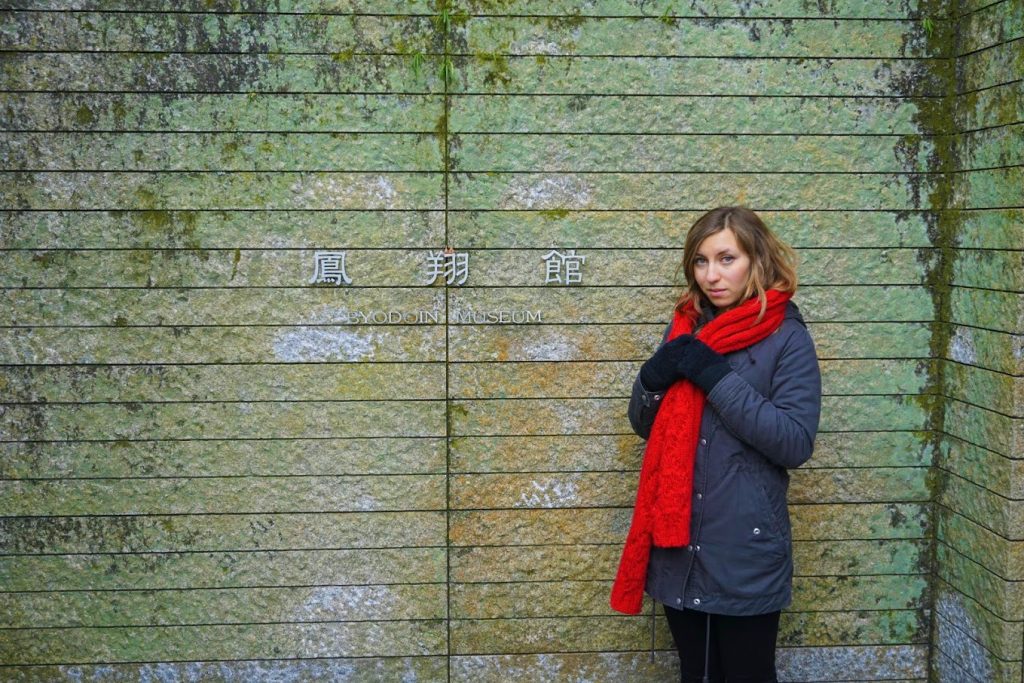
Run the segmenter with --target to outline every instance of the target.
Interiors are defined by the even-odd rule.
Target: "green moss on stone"
[[[89,126],[95,122],[95,116],[91,109],[87,106],[83,105],[76,110],[75,117],[75,123],[81,126]]]

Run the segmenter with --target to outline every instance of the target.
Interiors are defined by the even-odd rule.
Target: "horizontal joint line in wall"
[[[947,286],[952,290],[960,290],[969,291],[988,292],[1002,294],[1024,294],[1024,291],[1011,289],[1001,289],[993,287],[985,287],[974,285],[964,285],[953,282]],[[1022,250],[990,250],[997,253],[1016,252]]]
[[[105,625],[71,625],[49,626],[30,626],[16,627],[0,626],[0,632],[7,631],[46,631],[74,629],[79,630],[105,630],[131,628],[143,628],[154,629],[196,627],[225,626],[232,627],[316,624],[380,623],[407,623],[444,621],[447,617],[441,616],[434,617],[419,617],[403,619],[392,618],[362,619],[316,619],[289,621],[247,621],[225,622],[189,622],[158,624],[132,623]]]
[[[302,479],[335,478],[352,479],[404,477],[433,477],[447,475],[445,469],[427,472],[372,472],[364,473],[342,472],[335,473],[325,472],[306,474],[285,473],[279,474],[225,474],[221,475],[199,474],[187,474],[140,476],[39,477],[0,477],[0,481],[47,482],[76,481],[167,481],[202,479]],[[623,470],[572,470],[561,472],[557,471],[552,473],[570,473],[591,474],[617,473]],[[521,472],[521,474],[547,474],[550,472]],[[453,474],[465,474],[460,471]],[[838,468],[842,469],[856,469],[854,468]]]
[[[391,551],[433,549],[447,549],[455,546],[447,545],[421,545],[419,546],[367,546],[276,548],[217,548],[201,550],[182,549],[174,550],[142,551],[127,551],[50,552],[14,553],[0,553],[0,559],[22,557],[34,558],[39,557],[119,557],[179,555],[253,554],[257,553],[268,554],[320,552],[377,551]],[[618,544],[591,544],[595,545],[620,545]]]
[[[38,626],[0,626],[0,632],[9,631],[35,632],[55,631],[72,629],[80,630],[147,629],[221,627],[235,627],[327,624],[399,624],[425,622],[468,621],[480,622],[493,621],[513,621],[543,619],[567,619],[618,618],[616,614],[569,614],[553,612],[533,615],[468,616],[456,616],[446,615],[399,618],[301,619],[303,620],[230,621],[155,623],[130,622],[100,625],[96,624],[81,625],[77,624]],[[852,610],[818,609],[787,610],[792,614],[834,614],[855,611],[860,613],[906,611],[921,609],[920,607],[903,607],[890,609],[880,608],[870,609],[857,607]],[[459,583],[445,584],[445,586],[466,585]]]
[[[179,329],[195,330],[218,329],[263,329],[325,327],[362,327],[370,329],[412,327],[431,329],[450,327],[465,329],[514,328],[586,327],[597,326],[604,327],[632,325],[664,326],[664,320],[647,321],[627,321],[584,323],[574,322],[561,322],[557,323],[493,325],[489,324],[413,325],[320,325],[312,326],[299,324],[229,325],[144,325],[130,327],[108,326],[45,326],[35,325],[13,326],[0,326],[0,330],[66,329],[70,330],[89,329],[131,329],[166,330],[172,333]],[[893,320],[808,320],[809,325],[929,325],[936,321]],[[93,362],[76,363],[72,362],[60,363],[4,363],[4,365],[29,367],[40,366],[67,367],[88,366],[102,367],[107,365],[126,366],[159,366],[164,363],[151,361],[121,361],[112,364]],[[822,356],[821,360],[900,360],[915,359],[928,360],[917,355],[909,356]],[[182,365],[259,365],[258,361],[215,361],[175,362]],[[332,364],[366,365],[369,361],[361,360],[347,361],[332,361]],[[407,361],[395,360],[391,361],[372,361],[376,363],[398,363]],[[425,359],[411,362],[446,362],[439,360]],[[973,328],[1017,337],[1011,333]],[[994,368],[977,365],[981,368],[1011,374]],[[296,365],[309,363],[307,361],[296,361]],[[641,359],[622,362],[635,362]]]
[[[605,656],[612,654],[634,655],[650,653],[649,647],[641,650],[543,650],[518,653],[492,652],[471,652],[449,653],[441,651],[435,654],[403,655],[348,655],[340,657],[294,657],[231,659],[175,659],[147,660],[59,661],[24,664],[12,664],[0,663],[0,670],[7,668],[30,668],[63,666],[85,667],[90,666],[102,667],[105,671],[119,665],[158,665],[162,667],[172,664],[222,664],[255,662],[334,661],[391,659],[398,660],[421,659],[449,659],[454,660],[473,657],[490,657],[499,658],[506,655],[530,656],[534,655],[557,656],[566,655],[572,657],[590,654]],[[927,641],[902,641],[867,643],[858,642],[848,643],[834,643],[829,647],[900,647],[929,644]],[[624,615],[609,615],[593,617],[575,617],[580,618],[617,618],[646,619],[647,615],[628,616]],[[669,656],[676,656],[676,649],[657,650]],[[784,649],[797,650],[804,646],[784,646]],[[450,619],[454,621],[480,621],[468,619]],[[915,610],[886,610],[891,611],[919,611]],[[433,619],[429,621],[446,621],[443,619]],[[850,683],[872,683],[854,681]]]
[[[562,363],[626,363],[635,365],[641,363],[645,358],[638,357],[630,359],[621,358],[582,360],[521,360],[499,361],[486,359],[451,361],[440,360],[346,361],[322,361],[318,362],[298,361],[294,363],[247,361],[183,362],[174,361],[166,362],[126,362],[104,363],[91,362],[73,363],[0,363],[0,368],[13,371],[24,369],[103,368],[153,368],[176,367],[197,368],[229,366],[320,366],[327,367],[336,366],[418,364],[442,365],[447,362],[454,365],[465,364]],[[831,356],[819,355],[819,361],[847,362],[870,361],[892,361],[912,363],[936,360],[950,360],[918,356]],[[659,323],[644,323],[649,326],[663,328],[664,322]],[[996,370],[991,370],[1012,377],[1017,375]]]
[[[75,588],[16,590],[0,590],[1,595],[24,595],[54,593],[62,594],[69,593],[120,593],[194,591],[245,590],[351,587],[414,586],[447,585],[446,581],[434,582],[423,581],[415,582],[383,582],[353,583],[297,584],[245,584],[233,585],[201,586],[110,588]],[[540,583],[553,581],[534,581]],[[457,582],[463,584],[469,582]]]
[[[521,548],[573,547],[586,546],[610,546],[620,550],[622,546],[621,540],[616,542],[594,543],[573,542],[569,543],[526,543],[506,544],[484,543],[449,544],[448,549],[476,548],[485,549],[500,549],[498,550]],[[796,538],[792,539],[794,543],[858,542],[927,542],[931,540],[929,536],[917,536],[915,537],[842,537]],[[622,508],[627,511],[632,508]],[[199,552],[211,552],[209,551],[195,551]],[[919,500],[914,504],[920,504]]]
[[[304,404],[309,403],[342,404],[354,403],[363,404],[412,403],[439,403],[448,400],[481,400],[450,396],[440,396],[436,398],[376,398],[304,399],[297,398],[283,399],[222,400],[212,399],[192,399],[156,401],[150,400],[111,400],[89,401],[0,401],[0,406],[34,406],[38,407],[53,406],[57,407],[103,405],[124,406],[197,405],[238,405],[261,404]],[[589,396],[585,398],[594,400],[629,399],[628,395],[600,397]],[[544,397],[545,400],[561,400],[574,397]],[[443,438],[445,434],[441,433],[436,437]]]
[[[0,559],[24,557],[30,558],[45,557],[118,557],[182,555],[254,554],[314,553],[321,552],[380,551],[421,550],[426,549],[445,550],[473,548],[490,549],[574,547],[606,547],[618,550],[623,546],[620,541],[610,542],[532,543],[519,543],[512,545],[484,544],[452,544],[408,546],[358,546],[336,547],[260,548],[226,548],[128,551],[17,552],[0,554]],[[831,538],[793,539],[793,543],[862,542],[898,542],[921,543],[928,542],[930,537],[851,538]]]
[[[677,93],[614,93],[590,92],[584,93],[454,92],[447,95],[453,100],[482,95],[495,98],[556,97],[565,98],[583,96],[599,99],[604,98],[656,98],[679,99],[707,98],[730,99],[810,99],[861,100],[922,100],[945,99],[949,95],[861,94],[833,95],[809,94],[765,94],[715,93],[700,95]],[[79,94],[110,96],[135,95],[184,99],[189,95],[219,96],[256,95],[263,97],[294,97],[311,95],[321,97],[341,98],[362,95],[385,98],[392,97],[415,97],[442,101],[445,96],[443,91],[418,91],[414,92],[392,91],[286,91],[190,91],[186,90],[164,91],[96,90],[28,90],[6,89],[2,93],[66,97]]]
[[[84,252],[181,252],[185,254],[200,252],[224,252],[231,253],[238,250],[248,252],[307,252],[318,247],[303,246],[279,247],[251,246],[235,246],[201,247],[158,246],[118,247],[0,247],[0,254],[11,252],[67,252],[71,253]],[[908,246],[806,246],[792,245],[797,252],[812,251],[921,252],[937,251],[942,248],[933,245],[916,247]],[[586,250],[590,252],[613,252],[617,253],[635,251],[682,252],[682,246],[628,246],[616,247],[587,245],[576,242],[573,248]],[[547,251],[552,248],[548,243],[544,245],[514,247],[500,246],[467,247],[459,250],[467,252],[508,252]],[[402,252],[427,250],[434,248],[436,243],[411,246],[364,247],[345,246],[345,251],[366,252]],[[956,247],[955,251],[1004,252],[1024,251],[1024,249],[1015,249],[964,247]],[[913,286],[920,282],[905,283]]]
[[[972,632],[964,629],[961,624],[948,618],[944,613],[935,608],[935,615],[973,643],[975,647],[979,647],[987,653],[988,657],[984,658],[987,664],[992,658],[1004,664],[1020,666],[1022,662],[1018,659],[1007,659],[1000,656],[983,641],[979,639],[977,632]],[[937,639],[933,645],[939,653],[946,656],[955,667],[966,675],[962,678],[955,679],[967,682],[972,681],[983,682],[962,666],[962,660],[950,656],[942,647],[944,643]],[[977,650],[970,647],[971,657],[976,656]],[[965,646],[959,640],[956,645],[957,649]],[[1001,621],[1007,622],[997,615],[993,615]],[[943,669],[943,676],[949,675]],[[992,612],[982,605],[985,610]],[[959,593],[959,589],[954,589]]]
[[[237,208],[180,208],[168,207],[160,210],[169,212],[218,213],[226,212],[245,213],[378,213],[382,214],[393,213],[445,213],[444,209],[421,208],[417,209],[357,209],[335,208],[330,209],[308,208],[299,209],[289,208],[272,209],[247,207]],[[828,209],[753,207],[756,211],[779,213],[836,213],[849,214],[853,213],[916,214],[954,213],[971,209],[933,209],[901,208],[879,209],[857,208]],[[7,213],[22,214],[47,213],[51,214],[108,213],[112,212],[127,213],[145,213],[148,209],[119,207],[71,209],[63,208],[14,208],[0,207],[0,216]],[[706,211],[706,207],[690,207],[661,209],[648,207],[640,209],[569,209],[570,213],[592,213],[596,214],[619,213],[645,214],[650,213],[696,213]],[[448,213],[533,213],[544,214],[548,209],[449,208]],[[1000,210],[1011,208],[1024,208],[1020,207],[994,207]]]
[[[979,326],[960,321],[933,320],[933,324],[964,328],[1014,337],[1018,337],[1023,336],[1018,332],[1013,332]],[[975,366],[978,367],[985,367],[983,366]]]
[[[616,395],[598,395],[486,396],[452,393],[446,396],[413,398],[357,398],[311,399],[302,398],[229,400],[207,399],[155,400],[144,399],[73,401],[43,400],[31,401],[1,401],[0,406],[45,408],[50,407],[105,406],[128,406],[140,408],[159,406],[190,405],[314,404],[358,404],[363,405],[397,403],[441,403],[447,401],[466,403],[489,401],[516,402],[535,401],[626,401],[630,398],[628,393]],[[866,393],[822,393],[823,398],[908,398],[926,396],[944,397],[982,409],[987,412],[1020,420],[1022,416],[1009,415],[981,406],[974,405],[960,399],[933,392],[900,393],[896,392]],[[436,438],[444,438],[445,434],[439,433]]]
[[[932,358],[932,360],[941,361],[958,365],[964,367],[977,369],[1012,378],[1021,378],[1021,375],[997,369],[988,368],[970,363],[965,362],[952,358]]]
[[[1011,539],[1004,536],[990,527],[986,524],[970,517],[959,510],[955,510],[945,505],[939,500],[935,500],[932,504],[950,514],[954,514],[963,518],[972,524],[981,528],[991,534],[1008,543],[1019,543],[1021,539]],[[967,555],[948,543],[943,539],[938,537],[938,532],[936,532],[936,539],[946,547],[958,555],[1009,583],[1015,582],[1019,583],[1022,581],[1008,579],[994,572],[990,567],[983,565],[976,560]]]
[[[581,505],[561,507],[526,507],[504,506],[482,507],[453,507],[449,505],[438,508],[410,508],[380,509],[371,511],[359,510],[261,510],[239,511],[173,512],[89,513],[41,514],[1,514],[0,519],[11,520],[90,519],[110,519],[218,517],[273,515],[278,516],[361,515],[365,516],[428,513],[440,514],[451,513],[523,512],[565,512],[629,510],[633,507],[610,503],[603,505]],[[791,503],[791,508],[803,505],[866,505],[919,504],[935,502],[928,498],[917,499],[855,500],[829,500],[801,503]]]
[[[995,456],[1000,457],[1009,461],[1019,460],[1022,458],[1014,458],[994,450],[984,445],[975,443],[964,438],[963,436],[943,431],[938,432],[943,438],[952,439],[987,452]]]
[[[540,57],[552,59],[585,60],[589,59],[728,60],[742,61],[746,60],[799,61],[811,60],[830,61],[908,61],[919,62],[951,59],[943,56],[858,55],[809,55],[789,54],[767,55],[639,53],[631,54],[609,53],[497,53],[487,53],[487,58],[533,59]],[[335,53],[323,51],[267,51],[157,50],[135,49],[126,50],[106,49],[0,49],[0,56],[35,55],[135,55],[186,56],[317,57],[333,60]],[[476,52],[438,52],[426,51],[418,53],[427,58],[442,58],[446,56],[454,59],[483,60]],[[412,58],[409,53],[390,51],[346,53],[346,57],[361,58],[391,57]]]
[[[449,617],[453,621],[510,621],[571,618],[578,619],[648,619],[650,614],[641,614],[633,615],[616,613],[611,614],[567,615],[535,616],[507,616],[485,617]],[[926,607],[883,608],[868,609],[864,608],[827,610],[820,611],[827,613],[847,614],[851,612],[869,613],[890,612],[922,612]],[[789,614],[807,613],[808,610],[791,611],[787,610]]]
[[[277,516],[357,515],[370,516],[374,515],[417,514],[443,514],[454,509],[447,507],[437,508],[403,508],[368,510],[331,509],[321,510],[265,510],[186,512],[153,512],[58,514],[0,514],[0,519],[5,520],[93,519],[107,519],[114,520],[144,518],[155,518],[172,517],[176,518],[199,517],[222,517],[272,515]],[[564,509],[599,509],[612,508],[616,506],[587,506],[585,507]]]
[[[949,249],[954,252],[971,252],[986,253],[1001,254],[1005,253],[1010,254],[1024,254],[1024,247],[984,247],[962,246],[958,245]],[[933,246],[928,249],[940,249],[942,248]]]
[[[301,474],[297,473],[221,474],[190,474],[131,476],[96,476],[76,477],[72,476],[50,477],[0,477],[0,481],[15,482],[33,482],[124,481],[168,481],[202,479],[293,479],[394,477],[475,476],[540,475],[567,475],[635,474],[640,471],[634,467],[611,469],[512,470],[451,470],[392,472],[325,472]],[[917,469],[930,469],[932,465],[870,465],[817,467],[811,462],[802,467],[803,471],[816,472],[863,470],[867,471]]]
[[[958,593],[968,598],[985,612],[1006,624],[1008,620],[1004,619],[987,606],[972,596],[965,593],[958,587],[942,576],[939,571],[940,567],[936,566],[932,573],[937,588],[944,588]],[[937,607],[932,611],[936,614],[943,614]],[[965,558],[972,562],[974,561],[969,558]],[[951,549],[955,552],[955,549]]]
[[[433,654],[409,655],[386,655],[382,654],[362,655],[347,655],[340,657],[292,657],[233,659],[176,659],[144,660],[130,659],[126,660],[106,659],[102,661],[90,660],[38,662],[19,664],[0,663],[0,671],[9,668],[30,668],[65,666],[85,667],[90,666],[102,667],[105,672],[116,666],[149,665],[158,665],[162,667],[173,664],[220,664],[262,662],[325,661],[370,660],[387,659],[401,660],[426,658],[439,659],[446,657],[444,651]],[[443,621],[439,618],[429,621]]]
[[[963,131],[944,133],[927,133],[921,132],[901,133],[819,132],[802,131],[790,132],[735,132],[731,131],[697,132],[645,131],[647,132],[586,130],[578,131],[556,130],[541,130],[521,131],[509,130],[449,129],[448,136],[525,136],[604,137],[622,136],[637,137],[733,137],[876,138],[918,139],[941,138],[995,129],[1019,124],[1023,121]],[[143,129],[133,128],[111,129],[87,128],[19,129],[0,129],[0,134],[110,135],[229,135],[234,137],[253,135],[304,136],[392,136],[403,135],[435,138],[438,132],[430,130],[294,129]]]
[[[182,438],[152,438],[130,439],[37,439],[15,440],[0,440],[0,443],[17,444],[65,444],[92,443],[108,444],[123,443],[166,443],[222,441],[233,442],[246,442],[315,441],[336,440],[347,441],[372,440],[377,441],[419,439],[443,439],[445,436],[433,436],[411,435],[409,436],[379,436],[375,437],[333,436],[277,437],[244,437]]]
[[[985,91],[1017,84],[1020,83],[1024,83],[1024,78],[998,83],[967,91],[957,92],[952,95],[955,97],[960,97],[971,94],[979,93]]]
[[[987,10],[992,7],[1003,3],[1006,0],[994,0],[992,2],[970,10],[961,14],[955,14],[950,18],[955,22],[959,22],[960,20],[973,14]]]
[[[967,207],[952,209],[943,209],[942,212],[949,213],[970,212],[993,211],[999,211],[1020,210],[1024,209],[1024,204],[1018,205],[988,206],[981,206]]]
[[[770,171],[752,170],[742,171],[658,170],[650,171],[558,169],[499,170],[487,169],[459,170],[429,170],[371,169],[367,170],[329,169],[260,170],[256,169],[158,169],[154,170],[136,169],[44,169],[2,168],[0,174],[13,175],[32,173],[121,174],[127,175],[158,174],[225,175],[243,174],[276,175],[311,173],[326,174],[365,174],[369,175],[398,174],[473,176],[558,174],[583,175],[778,175],[805,176],[830,175],[859,176],[940,176],[949,173],[945,171],[822,171],[818,170]],[[428,208],[421,211],[444,211],[440,208]],[[1020,164],[994,168],[1018,168]],[[220,211],[225,209],[210,209]]]
[[[0,330],[69,329],[163,329],[173,332],[177,329],[199,330],[212,329],[243,329],[329,327],[361,327],[374,329],[385,328],[422,328],[426,329],[452,327],[469,329],[482,328],[536,328],[565,326],[614,325],[665,325],[665,320],[644,321],[580,322],[518,323],[510,323],[506,325],[482,323],[478,324],[461,323],[437,324],[352,325],[342,323],[309,325],[300,323],[292,324],[256,324],[246,325],[212,324],[208,325],[192,324],[139,325],[127,326],[105,325],[1,325]],[[933,324],[934,320],[807,320],[808,324]],[[1016,337],[1013,333],[982,328],[972,328]],[[364,363],[367,361],[347,361],[351,363]],[[72,362],[64,365],[77,365]],[[34,365],[28,363],[19,365]],[[135,363],[120,363],[132,365]],[[146,363],[156,365],[160,363]]]
[[[446,436],[411,435],[407,436],[360,437],[348,436],[258,437],[155,438],[123,439],[44,439],[2,440],[0,444],[41,444],[50,445],[134,443],[152,443],[229,442],[289,442],[318,441],[403,440],[422,439],[441,440]],[[450,435],[446,438],[527,438],[550,437],[573,437],[581,434],[549,433],[529,433],[527,434],[502,434],[492,435],[480,434]],[[868,430],[822,430],[819,434],[898,434],[915,433],[929,430],[909,429],[872,429]],[[604,436],[609,437],[634,436],[633,432],[615,432],[613,433],[587,433],[586,436]],[[955,435],[948,436],[970,443]]]
[[[984,126],[972,129],[958,130],[952,133],[948,133],[938,134],[938,136],[964,136],[976,133],[1000,129],[1024,124],[1024,119],[1018,119],[1010,122],[988,126]]]
[[[1006,578],[996,573],[989,567],[980,563],[975,559],[965,554],[942,538],[941,539],[936,532],[936,541],[949,550],[963,559],[994,575],[1004,582],[1012,584],[1017,583],[1022,583],[1022,580],[1015,580]],[[992,533],[1002,538],[1004,538],[985,526],[970,519],[965,516],[969,521],[985,528]],[[951,510],[937,502],[937,505],[957,514],[961,513]],[[1011,540],[1005,538],[1002,540]]]
[[[177,169],[152,168],[146,169],[98,168],[3,168],[0,173],[41,173],[151,174],[160,175],[187,174],[193,175],[204,174],[226,175],[231,174],[255,174],[271,176],[278,175],[315,173],[322,174],[361,174],[446,175],[534,175],[543,174],[576,175],[746,175],[770,176],[777,175],[800,176],[838,175],[845,176],[941,176],[947,173],[942,171],[910,171],[902,170],[868,171],[793,170],[773,171],[751,170],[747,171],[703,170],[607,170],[551,169],[506,170],[498,169],[449,170],[397,169],[346,169],[326,168],[276,169],[205,169],[199,168]],[[951,173],[965,173],[980,170],[993,170],[989,168],[964,170]],[[1016,165],[996,168],[1015,168],[1021,165]]]
[[[213,8],[205,11],[166,9],[82,9],[78,8],[58,9],[23,7],[12,7],[7,11],[28,14],[133,14],[213,16],[252,16],[267,17],[282,16],[315,17],[324,16],[343,17],[405,18],[434,19],[437,14],[410,12],[337,12],[327,11],[297,12],[282,11],[264,12],[245,10],[232,11]],[[582,14],[572,13],[571,19],[619,19],[656,21],[661,22],[667,19],[709,21],[722,20],[749,21],[803,20],[814,21],[889,22],[910,22],[920,20],[920,15],[895,16],[841,16],[833,14],[801,15],[733,15],[677,14],[665,15],[633,14]],[[491,18],[566,19],[566,14],[518,13],[485,12],[487,13],[467,13],[469,19]],[[942,21],[949,21],[953,17],[942,17]],[[967,16],[970,12],[955,18]]]
[[[979,489],[999,498],[1008,504],[1019,503],[1024,503],[1024,498],[1012,498],[1004,495],[996,491],[981,483],[972,480],[964,476],[939,464],[934,466],[939,471]],[[1015,459],[1004,456],[1008,460],[1012,461]]]
[[[1018,36],[1008,40],[972,50],[964,53],[958,54],[954,57],[957,59],[962,59],[962,58],[975,55],[985,51],[1001,47],[1020,41],[1024,41],[1024,36]]]
[[[856,99],[883,100],[943,100],[950,96],[943,94],[890,95],[884,94],[860,95],[854,94],[768,94],[752,92],[748,93],[631,93],[565,92],[548,93],[542,92],[520,93],[510,92],[467,91],[449,94],[452,98],[472,96],[501,97],[603,97],[636,98],[649,97],[694,98],[792,99]],[[57,90],[34,90],[6,89],[4,94],[96,95],[232,95],[283,96],[317,95],[348,96],[442,96],[443,92],[430,90],[412,91],[336,91],[326,90],[277,92],[273,91],[227,90],[78,90],[71,89]]]
[[[945,173],[955,174],[967,174],[976,172],[996,170],[1009,170],[1021,168],[1024,168],[1024,163],[1020,163],[1016,164],[1009,164],[997,166],[978,167],[974,168],[958,169],[953,170]],[[935,172],[941,174],[945,172]]]
[[[347,291],[362,290],[367,291],[380,290],[443,291],[481,291],[515,289],[520,290],[555,291],[560,292],[575,291],[673,289],[679,285],[671,282],[660,284],[614,284],[570,285],[499,284],[454,286],[416,284],[402,285],[327,286],[295,285],[267,285],[233,286],[210,285],[192,286],[173,285],[159,286],[55,286],[22,287],[0,286],[0,291],[143,291],[187,293],[191,291],[219,291],[223,292],[252,290],[263,291]],[[807,289],[852,288],[880,288],[925,289],[925,283],[919,281],[900,284],[888,283],[834,282],[807,284]],[[349,324],[345,322],[329,323],[306,323],[258,325],[254,326],[311,326]],[[142,326],[186,327],[190,325],[173,325],[169,323],[162,325],[146,325]],[[418,324],[385,324],[381,326],[421,326]],[[678,247],[668,247],[665,251],[678,251]],[[235,325],[217,324],[218,327]],[[44,248],[32,251],[49,251]],[[466,251],[482,251],[475,248]],[[230,247],[225,251],[234,251]],[[458,310],[452,307],[448,310]]]
[[[253,135],[308,136],[381,136],[412,135],[435,138],[438,132],[430,129],[416,130],[412,129],[378,130],[348,129],[305,129],[287,128],[279,129],[233,128],[211,129],[186,128],[180,129],[157,129],[123,128],[117,129],[83,128],[21,129],[5,128],[0,130],[0,135],[16,133],[21,134],[64,134],[87,135],[223,135],[235,137]],[[893,137],[925,137],[929,135],[916,133],[903,136],[893,134]],[[466,134],[461,131],[449,131],[450,134]]]
[[[39,589],[21,590],[0,590],[0,595],[35,595],[51,593],[60,594],[87,593],[147,593],[197,591],[236,591],[247,590],[370,587],[399,586],[454,586],[537,584],[562,583],[593,583],[597,584],[612,583],[612,577],[603,578],[561,578],[506,580],[471,580],[401,582],[337,583],[315,584],[249,584],[206,586],[84,588]],[[895,577],[930,575],[930,572],[895,573],[885,572],[881,573],[842,574],[794,574],[795,577],[810,579],[829,579]],[[801,610],[807,612],[814,612],[820,610]],[[0,627],[10,629],[19,627]]]
[[[238,361],[194,362],[171,361],[163,362],[112,362],[108,363],[94,362],[68,363],[22,363],[0,362],[0,368],[12,371],[24,369],[50,368],[178,368],[236,366],[248,367],[259,366],[268,368],[285,369],[295,367],[366,366],[389,365],[412,365],[439,366],[447,364],[455,366],[481,365],[580,364],[625,364],[634,365],[643,362],[648,357],[639,355],[635,357],[620,357],[549,359],[518,359],[498,360],[490,358],[446,360],[439,358],[435,360],[397,360],[341,361],[332,360],[287,362],[283,361]],[[930,356],[912,357],[860,357],[828,356],[818,355],[820,361],[854,362],[861,361],[893,361],[910,364],[922,361],[946,361],[970,367],[977,367],[951,359],[935,358]],[[1012,373],[993,371],[1013,377]],[[660,323],[644,323],[652,326]]]

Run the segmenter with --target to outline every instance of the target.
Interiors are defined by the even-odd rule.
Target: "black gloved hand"
[[[679,366],[684,356],[686,347],[695,339],[690,335],[681,335],[661,345],[652,356],[641,366],[640,377],[643,387],[649,391],[663,391],[683,377]]]
[[[677,369],[680,374],[704,390],[705,394],[709,394],[714,387],[724,376],[730,372],[731,368],[724,356],[716,352],[699,339],[693,338],[691,342],[685,346],[682,357],[679,359]]]

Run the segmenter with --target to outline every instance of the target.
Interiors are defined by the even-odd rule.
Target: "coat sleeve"
[[[628,409],[628,417],[632,428],[637,435],[644,439],[648,439],[659,407],[665,392],[658,392],[648,391],[643,385],[638,374],[633,384],[632,393]]]
[[[633,431],[644,440],[648,439],[659,407],[665,391],[650,391],[645,388],[638,373],[633,384],[631,397],[627,411],[628,417]],[[671,321],[664,331],[661,343],[665,343],[671,328]]]
[[[708,396],[708,402],[712,405],[727,428],[737,437],[755,449],[772,462],[785,468],[795,468],[807,461],[811,456],[819,422],[821,401],[821,383],[819,366],[811,336],[801,324],[785,340],[779,355],[771,382],[770,396],[765,397],[734,371],[726,375],[714,388]]]

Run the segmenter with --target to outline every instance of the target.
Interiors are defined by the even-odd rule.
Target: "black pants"
[[[702,683],[705,670],[707,628],[710,620],[710,639],[707,653],[709,678],[710,682],[745,683],[772,683],[776,681],[775,654],[780,612],[751,616],[712,615],[687,609],[678,610],[665,605],[664,609],[680,658],[682,683]]]

